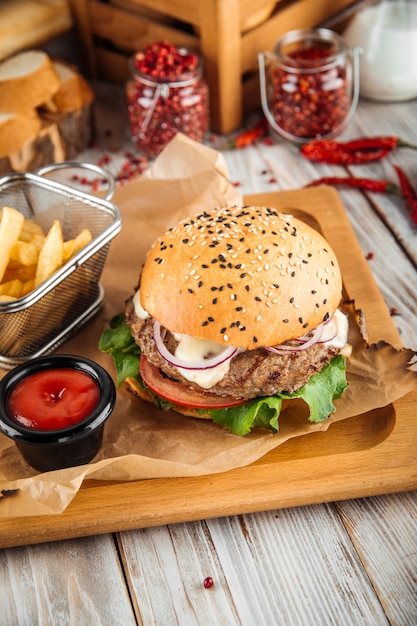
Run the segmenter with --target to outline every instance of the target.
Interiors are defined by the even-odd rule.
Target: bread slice
[[[66,32],[74,25],[74,21],[69,0],[10,0],[8,1],[0,1],[0,61],[5,59],[23,50],[34,48],[53,38]]]
[[[50,100],[60,87],[60,79],[49,56],[41,50],[30,50],[16,55],[0,63],[0,111],[6,113],[11,112],[24,112],[37,107]]]
[[[52,100],[56,110],[63,112],[81,109],[92,102],[94,95],[93,91],[87,81],[69,65],[61,61],[53,61],[53,66],[60,80],[60,85],[56,93],[53,95]]]
[[[29,111],[26,113],[0,113],[0,159],[19,150],[28,142],[33,140],[38,134],[41,128],[41,120],[35,111]]]

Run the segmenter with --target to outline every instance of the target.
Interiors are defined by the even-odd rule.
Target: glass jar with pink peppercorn
[[[210,123],[209,104],[209,91],[203,76],[202,62],[198,55],[184,48],[178,48],[165,40],[146,45],[143,51],[138,52],[130,59],[131,77],[126,86],[129,127],[132,139],[138,150],[148,157],[156,157],[179,131],[197,142],[202,142],[209,128]]]

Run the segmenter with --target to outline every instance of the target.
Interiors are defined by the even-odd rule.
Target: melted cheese
[[[133,298],[133,302],[135,313],[138,318],[142,320],[149,318],[149,314],[142,306],[140,300],[140,290],[137,290]]]
[[[213,341],[195,338],[185,334],[174,334],[175,338],[178,342],[175,352],[176,357],[191,364],[217,355],[224,351],[224,345]],[[196,384],[205,389],[209,389],[222,379],[229,370],[231,359],[229,359],[224,362],[214,367],[203,370],[190,370],[182,368],[177,368],[178,370],[185,379]]]
[[[341,310],[337,309],[333,315],[333,319],[336,324],[337,330],[336,336],[332,339],[324,343],[324,345],[329,347],[332,346],[341,349],[346,345],[348,337],[348,318]]]

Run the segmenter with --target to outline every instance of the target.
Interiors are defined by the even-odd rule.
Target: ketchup
[[[62,368],[58,369],[41,371],[28,376],[15,385],[8,398],[8,409],[11,417],[15,422],[24,427],[35,430],[48,431],[63,429],[78,423],[87,417],[96,407],[100,398],[100,393],[98,385],[90,375],[82,371]]]

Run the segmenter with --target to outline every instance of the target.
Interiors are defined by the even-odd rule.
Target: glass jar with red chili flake
[[[260,53],[259,58],[259,67],[262,107],[272,132],[297,143],[302,143],[319,138],[336,136],[344,129],[356,109],[359,93],[359,48],[349,49],[337,33],[326,29],[289,31],[277,42],[274,53]]]
[[[210,124],[208,87],[203,77],[202,62],[198,55],[184,48],[178,48],[166,41],[146,45],[144,50],[136,53],[130,60],[132,78],[126,84],[126,91],[129,125],[132,139],[138,150],[148,157],[156,157],[179,131],[197,142],[203,141]]]

